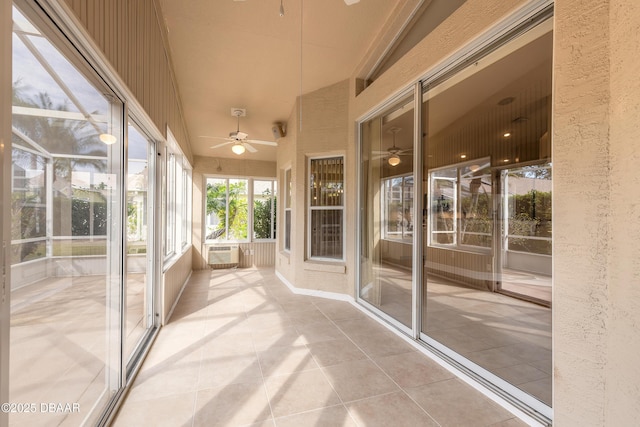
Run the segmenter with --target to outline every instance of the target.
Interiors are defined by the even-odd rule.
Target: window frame
[[[290,167],[284,170],[284,187],[283,194],[284,204],[283,202],[284,210],[284,228],[283,250],[289,254],[291,251],[291,232],[292,210],[292,169]],[[287,220],[287,215],[288,217],[288,223]]]
[[[267,179],[251,178],[251,195],[250,199],[251,207],[250,215],[251,217],[251,230],[250,228],[251,236],[250,241],[255,242],[261,242],[276,241],[276,232],[277,228],[276,225],[277,185],[278,183],[276,179]],[[270,201],[270,228],[269,232],[270,236],[269,238],[255,238],[255,203],[256,201],[255,182],[268,182],[270,187],[271,192],[268,198]]]
[[[269,177],[243,177],[228,175],[205,175],[203,189],[203,203],[202,214],[204,218],[203,223],[203,240],[206,245],[247,243],[258,242],[272,242],[276,241],[275,234],[277,228],[275,222],[277,215],[272,202],[272,215],[271,230],[273,238],[265,239],[257,239],[253,237],[254,233],[254,197],[253,190],[255,181],[270,181],[273,192],[272,199],[277,195],[276,191],[278,184],[277,178]],[[228,200],[229,190],[229,180],[244,180],[247,184],[246,194],[247,200],[247,235],[246,239],[207,239],[208,216],[206,211],[207,207],[207,187],[209,180],[226,180],[226,200]],[[225,230],[224,234],[228,236],[229,232],[228,215],[228,203],[226,203],[227,208]]]
[[[413,231],[415,228],[415,219],[411,231],[407,231],[404,226],[400,232],[400,237],[388,237],[393,234],[397,234],[399,232],[390,232],[388,228],[390,219],[388,216],[389,198],[388,200],[387,183],[400,178],[402,181],[400,187],[400,205],[404,212],[407,201],[405,197],[407,193],[407,188],[412,188],[411,189],[411,200],[412,206],[411,211],[413,211],[413,205],[415,202],[414,188],[413,184],[409,187],[406,184],[408,178],[414,179],[413,171],[408,173],[386,177],[381,179],[382,188],[381,191],[383,195],[380,201],[382,205],[381,209],[383,228],[382,226],[383,235],[382,239],[390,241],[409,244],[413,244]]]
[[[346,195],[346,187],[345,172],[346,156],[343,154],[332,154],[330,155],[309,156],[307,160],[307,215],[306,239],[307,241],[307,259],[313,261],[344,262],[346,259],[346,238],[345,215],[346,209],[345,205]],[[312,184],[312,162],[316,160],[325,160],[328,159],[342,159],[342,198],[341,196],[342,204],[339,206],[312,206],[311,193],[310,188]],[[313,211],[340,211],[342,215],[341,234],[340,236],[342,257],[338,258],[334,258],[325,256],[312,256],[313,241],[312,222]]]
[[[491,185],[492,189],[490,194],[491,198],[489,205],[492,208],[496,196],[495,191],[495,181],[493,175],[493,169],[490,157],[484,157],[431,169],[429,169],[427,178],[429,199],[428,197],[428,210],[429,214],[427,240],[427,246],[432,247],[483,253],[488,253],[492,252],[492,245],[487,246],[483,246],[467,244],[462,243],[461,233],[462,181],[461,170],[474,164],[487,165],[484,169],[488,170],[491,177]],[[436,218],[435,211],[436,205],[432,196],[434,192],[434,180],[452,181],[454,190],[453,199],[453,230],[440,232],[435,230],[433,222]],[[434,233],[452,234],[452,243],[441,243],[435,242],[433,237]],[[439,177],[434,177],[435,173],[440,172],[446,170],[455,170],[455,178]],[[491,216],[492,230],[488,233],[473,233],[487,236],[493,239],[493,234],[495,226],[495,219]]]

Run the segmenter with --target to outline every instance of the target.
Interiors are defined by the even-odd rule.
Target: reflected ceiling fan
[[[375,151],[374,154],[377,155],[374,159],[386,158],[390,166],[396,166],[401,163],[400,156],[412,156],[412,149],[402,149],[396,146],[395,143],[396,134],[400,132],[403,129],[396,127],[392,127],[387,131],[393,134],[393,142],[392,146],[385,151]]]
[[[203,138],[221,139],[227,141],[209,148],[214,149],[228,145],[232,145],[232,150],[235,154],[240,155],[244,153],[247,150],[252,153],[259,151],[252,145],[254,144],[258,145],[277,146],[277,142],[250,139],[246,139],[249,135],[239,130],[239,121],[241,116],[246,116],[246,110],[239,108],[232,108],[231,115],[237,118],[237,130],[234,132],[230,132],[228,137],[200,136]]]

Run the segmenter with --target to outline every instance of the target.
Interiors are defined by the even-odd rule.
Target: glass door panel
[[[130,122],[128,129],[127,210],[127,235],[126,262],[127,268],[126,287],[125,360],[130,360],[135,353],[134,351],[146,334],[153,326],[153,253],[154,228],[153,223],[153,190],[150,186],[151,182],[149,178],[154,176],[155,145],[134,125]]]
[[[533,277],[531,259],[537,257],[551,265],[550,199],[550,123],[552,52],[552,23],[545,21],[473,61],[473,65],[425,88],[423,92],[423,148],[425,205],[424,252],[425,256],[421,321],[421,338],[452,358],[544,413],[550,414],[551,396],[551,312],[548,306],[524,300],[525,288],[550,290],[550,268],[546,284],[527,279],[527,286],[516,287],[514,282]],[[534,196],[536,210],[533,214]]]
[[[361,268],[359,297],[408,329],[412,327],[412,310],[413,288],[412,284],[414,215],[413,138],[414,117],[413,94],[403,98],[384,112],[362,124],[361,182],[363,190],[361,194]]]
[[[43,410],[40,405],[34,413],[12,413],[9,417],[9,425],[46,425],[94,423],[110,399],[121,386],[121,332],[122,210],[123,106],[75,56],[67,54],[70,48],[54,34],[41,31],[39,23],[14,7],[13,12],[13,57],[12,174],[10,376],[9,381],[11,402],[22,403],[33,402],[70,404],[68,411]]]

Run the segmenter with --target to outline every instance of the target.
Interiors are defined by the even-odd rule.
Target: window
[[[253,240],[270,239],[275,239],[276,231],[275,223],[276,201],[276,182],[272,180],[253,180]]]
[[[162,206],[162,217],[164,234],[164,248],[165,258],[169,258],[177,253],[181,253],[190,241],[191,227],[191,167],[181,151],[171,131],[167,128],[167,145],[165,149],[165,161],[163,177]]]
[[[175,227],[176,219],[175,178],[176,161],[174,153],[168,153],[166,160],[166,199],[167,203],[166,208],[166,223],[164,228],[165,232],[165,255],[168,256],[172,255],[175,251]]]
[[[430,202],[430,245],[461,246],[472,248],[491,248],[492,230],[492,181],[489,158],[434,170],[429,175],[431,197]]]
[[[188,163],[189,162],[183,161],[182,178],[182,210],[183,214],[181,238],[180,240],[182,249],[191,242],[191,226],[190,228],[192,212],[191,206],[192,206],[192,173]]]
[[[291,175],[291,168],[285,170],[284,188],[285,206],[285,225],[284,248],[285,251],[290,251],[291,247],[291,219],[292,214],[291,205],[292,194]]]
[[[309,187],[310,191],[309,202],[309,228],[309,258],[330,259],[343,260],[343,238],[344,192],[344,157],[338,157],[310,159],[309,170]]]
[[[208,178],[206,186],[206,240],[227,241],[242,241],[248,239],[247,221],[248,217],[248,179],[213,178]]]
[[[412,238],[414,225],[413,214],[413,176],[409,176],[388,178],[383,180],[384,202],[383,211],[385,215],[384,226],[384,238],[388,239],[403,240],[411,242]]]

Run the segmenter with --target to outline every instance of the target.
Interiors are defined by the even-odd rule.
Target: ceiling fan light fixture
[[[102,133],[104,134],[100,134],[99,137],[100,141],[108,145],[110,145],[114,144],[117,140],[117,139],[114,135],[107,133]]]
[[[245,152],[245,148],[243,144],[239,143],[237,143],[232,146],[232,150],[235,154],[240,155],[244,153]]]
[[[396,154],[392,154],[388,159],[388,161],[389,165],[394,166],[396,166],[401,163],[401,161],[400,157]]]

